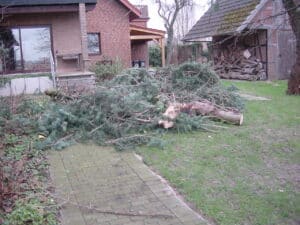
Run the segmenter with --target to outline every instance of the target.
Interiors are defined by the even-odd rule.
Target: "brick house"
[[[147,41],[152,40],[156,40],[163,45],[164,31],[147,28],[148,15],[147,14],[147,7],[143,6],[136,7],[125,0],[29,0],[14,0],[13,5],[11,0],[0,0],[0,4],[2,9],[2,18],[0,22],[0,70],[2,74],[50,71],[50,69],[55,69],[58,75],[63,74],[83,72],[88,70],[91,64],[98,62],[120,60],[125,67],[130,67],[132,64],[132,60],[138,60],[144,62],[146,67],[148,64],[148,54]]]
[[[250,72],[252,68],[248,65],[240,70],[243,65],[238,57],[242,57],[244,62],[258,62],[258,65],[262,65],[265,75],[264,79],[274,80],[288,78],[291,69],[296,57],[296,41],[288,20],[288,15],[286,14],[281,0],[220,0],[215,2],[186,35],[183,40],[194,42],[201,41],[210,37],[215,65],[225,66],[222,63],[227,60],[232,68],[233,70]],[[251,59],[244,59],[243,54]],[[227,67],[227,72],[231,69]],[[241,54],[237,53],[239,49]]]

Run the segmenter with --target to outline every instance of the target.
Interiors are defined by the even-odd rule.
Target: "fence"
[[[194,43],[192,44],[182,44],[174,46],[174,47],[171,60],[171,64],[177,65],[187,61],[207,62],[210,58],[208,49],[206,48],[204,48],[206,44],[207,43]]]

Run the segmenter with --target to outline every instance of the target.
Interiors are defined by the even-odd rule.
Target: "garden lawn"
[[[222,81],[227,86],[233,83],[243,93],[270,98],[270,101],[246,101],[246,108],[244,114],[244,124],[240,126],[226,125],[226,129],[219,130],[215,133],[199,132],[181,134],[173,133],[165,136],[167,144],[164,150],[148,147],[139,148],[137,152],[143,156],[146,163],[152,167],[168,180],[189,202],[205,216],[216,224],[224,225],[259,224],[263,225],[272,224],[300,224],[300,218],[300,96],[289,96],[285,95],[286,81],[272,82],[258,82]]]

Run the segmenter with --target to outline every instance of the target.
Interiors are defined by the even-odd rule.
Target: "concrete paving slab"
[[[136,225],[140,224],[159,225],[182,225],[189,224],[193,225],[200,224],[206,225],[210,223],[203,218],[203,217],[188,207],[169,185],[159,176],[152,171],[131,151],[123,152],[118,152],[112,148],[107,148],[91,145],[76,145],[59,152],[50,152],[49,156],[50,166],[50,172],[53,183],[56,188],[55,197],[60,204],[64,203],[61,212],[61,221],[62,225],[106,225]]]

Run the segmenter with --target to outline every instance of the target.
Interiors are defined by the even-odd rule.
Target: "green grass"
[[[299,192],[300,150],[300,97],[285,95],[286,81],[272,82],[245,82],[223,81],[225,85],[233,84],[239,88],[241,92],[270,98],[270,101],[247,101],[244,116],[244,123],[241,127],[227,125],[227,129],[220,130],[216,133],[198,132],[186,134],[168,134],[165,138],[168,144],[164,150],[148,147],[144,147],[137,150],[144,158],[145,162],[150,165],[169,181],[190,202],[203,214],[217,224],[225,225],[256,224],[298,224],[300,220],[300,196]]]

